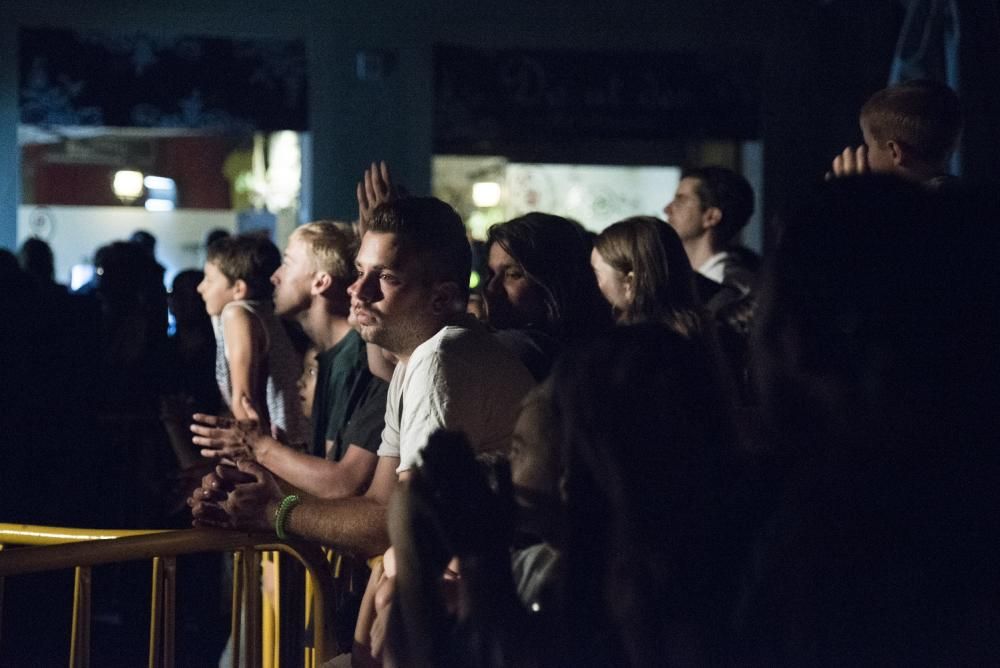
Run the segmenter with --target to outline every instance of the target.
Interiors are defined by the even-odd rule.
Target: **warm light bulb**
[[[497,206],[500,202],[501,198],[501,187],[499,183],[493,182],[477,182],[473,184],[472,197],[474,204],[480,208],[488,208]]]
[[[116,197],[124,201],[134,200],[141,196],[143,191],[143,173],[131,170],[120,170],[115,173],[113,184],[113,191]]]

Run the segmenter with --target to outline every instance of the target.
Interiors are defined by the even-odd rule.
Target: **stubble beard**
[[[414,328],[406,323],[395,323],[391,326],[387,326],[381,322],[368,325],[362,325],[354,321],[353,325],[365,342],[375,345],[397,356],[409,355],[420,342],[415,341]]]

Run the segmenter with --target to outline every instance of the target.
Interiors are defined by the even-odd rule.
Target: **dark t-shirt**
[[[333,439],[334,445],[327,454],[328,459],[338,461],[343,457],[350,445],[355,445],[376,455],[381,442],[381,437],[384,426],[388,383],[369,374],[367,378],[359,377],[351,392],[352,397],[356,397],[356,404],[353,412],[341,431]]]
[[[341,341],[331,348],[317,355],[318,373],[312,413],[313,433],[311,455],[325,456],[325,445],[328,440],[336,440],[342,433],[367,391],[368,387],[374,379],[368,368],[366,344],[356,331],[351,330]]]

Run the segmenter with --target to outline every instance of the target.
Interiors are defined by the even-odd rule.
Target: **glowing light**
[[[469,284],[469,288],[474,289],[480,285],[481,279],[479,272],[472,270],[470,274]]]
[[[173,179],[159,176],[147,175],[143,180],[145,187],[151,190],[163,190],[172,191],[176,189],[176,185]]]
[[[77,264],[72,267],[71,274],[70,286],[72,290],[76,290],[91,280],[95,273],[94,265],[86,264]]]
[[[143,173],[131,170],[120,170],[115,173],[113,184],[113,190],[115,195],[124,202],[128,202],[136,199],[143,193]]]
[[[172,211],[174,208],[174,202],[168,199],[148,198],[145,203],[145,207],[147,211],[156,212],[161,212]]]
[[[477,182],[473,184],[472,196],[474,204],[478,207],[483,208],[488,208],[497,206],[501,200],[501,187],[499,183],[493,182]]]

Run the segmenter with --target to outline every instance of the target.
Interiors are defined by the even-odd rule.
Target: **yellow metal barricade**
[[[72,626],[70,636],[70,666],[89,666],[91,567],[131,560],[149,559],[152,563],[152,580],[149,637],[149,668],[171,668],[174,664],[174,624],[176,556],[203,552],[226,552],[234,554],[234,572],[232,630],[234,646],[233,666],[244,665],[254,668],[279,666],[281,641],[281,589],[276,576],[274,597],[261,595],[261,555],[270,553],[276,574],[283,555],[291,556],[304,567],[309,585],[306,589],[306,613],[309,623],[303,649],[307,666],[315,666],[329,659],[335,651],[332,620],[327,619],[334,593],[333,578],[325,555],[317,545],[299,541],[277,541],[274,536],[213,529],[193,529],[177,531],[101,530],[7,524],[0,524],[0,606],[3,598],[3,577],[73,568],[75,572]],[[6,545],[24,545],[15,549],[1,549]]]

